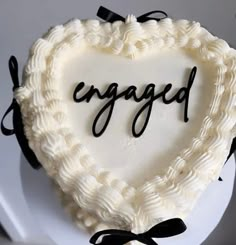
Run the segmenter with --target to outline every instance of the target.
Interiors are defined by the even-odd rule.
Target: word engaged
[[[123,91],[118,93],[118,83],[111,83],[107,88],[105,92],[101,93],[98,88],[97,88],[92,85],[83,95],[79,95],[85,86],[85,82],[80,82],[76,87],[74,91],[73,96],[74,101],[78,103],[84,101],[89,103],[92,97],[96,95],[99,99],[103,100],[108,99],[108,101],[100,110],[96,116],[93,123],[92,130],[94,136],[97,137],[101,136],[103,134],[107,127],[111,118],[115,104],[118,99],[123,98],[126,100],[132,99],[136,102],[146,101],[137,113],[134,118],[132,125],[132,133],[134,137],[140,137],[145,130],[148,124],[151,114],[154,101],[160,98],[164,104],[169,104],[175,101],[178,103],[184,103],[184,122],[188,122],[188,107],[189,103],[190,91],[194,81],[197,71],[197,67],[193,67],[190,73],[188,81],[187,86],[179,89],[175,95],[171,98],[167,99],[167,93],[172,89],[172,84],[168,83],[163,90],[156,94],[155,91],[155,84],[151,83],[146,86],[141,96],[138,98],[136,91],[137,90],[136,86],[130,86]],[[146,116],[143,125],[139,131],[136,130],[136,125],[139,119],[142,114]],[[103,114],[108,114],[103,125],[100,130],[97,130],[97,125],[99,121]]]

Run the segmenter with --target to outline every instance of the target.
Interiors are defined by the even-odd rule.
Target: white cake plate
[[[63,245],[88,245],[90,236],[86,233],[75,226],[63,209],[54,191],[50,181],[43,170],[35,171],[25,161],[22,156],[21,167],[22,187],[24,191],[25,199],[33,216],[34,216],[35,222],[39,223],[40,227],[52,242],[52,244]],[[223,169],[221,175],[224,181],[216,181],[210,185],[197,204],[191,215],[186,221],[188,229],[185,233],[171,238],[166,238],[158,239],[158,244],[165,245],[199,245],[207,238],[217,225],[221,219],[229,203],[232,194],[235,176],[235,160],[233,155]]]

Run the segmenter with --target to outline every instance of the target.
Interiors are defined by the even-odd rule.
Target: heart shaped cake
[[[217,180],[228,155],[232,140],[235,135],[236,115],[235,111],[236,89],[236,52],[224,41],[214,36],[194,21],[165,19],[140,22],[130,14],[124,21],[116,21],[112,23],[95,20],[80,20],[76,19],[50,29],[43,37],[37,40],[31,48],[29,58],[24,70],[23,85],[14,91],[15,98],[20,106],[25,134],[30,147],[48,174],[54,181],[66,208],[77,223],[92,233],[109,228],[126,230],[138,233],[144,232],[162,221],[177,217],[183,220],[188,216],[201,195],[211,182]]]

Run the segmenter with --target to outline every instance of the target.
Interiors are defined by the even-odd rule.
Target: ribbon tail
[[[8,63],[10,73],[14,87],[13,85],[13,91],[17,88],[19,87],[18,69],[18,64],[17,60],[15,56],[11,56]]]
[[[174,218],[162,222],[158,224],[153,227],[148,231],[146,233],[148,237],[152,237],[159,238],[169,237],[173,236],[178,235],[184,232],[187,228],[184,222],[179,218]]]
[[[97,13],[97,16],[106,21],[112,23],[116,21],[125,21],[125,18],[118,14],[102,6],[100,6]]]
[[[232,155],[236,150],[236,137],[234,138],[233,139],[230,150],[228,157],[227,155],[227,160],[226,160],[224,165],[228,163],[227,162]],[[222,181],[224,180],[220,177],[219,176],[218,181]]]
[[[153,10],[155,11],[151,11],[142,15],[137,18],[138,21],[140,22],[144,22],[150,20],[154,20],[159,21],[168,17],[167,13],[163,11],[159,10]],[[152,17],[150,16],[154,14],[158,14],[161,15],[159,14],[163,15],[159,17]]]
[[[14,99],[11,104],[3,116],[1,122],[1,131],[5,136],[9,136],[14,134],[15,132],[14,128],[12,129],[6,128],[4,124],[4,121],[8,114],[13,110],[14,110],[15,105],[16,101]]]
[[[230,150],[229,154],[226,161],[227,163],[227,161],[236,150],[236,137],[234,138],[233,139]]]

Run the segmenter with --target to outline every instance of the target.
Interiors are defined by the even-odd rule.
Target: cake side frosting
[[[153,21],[138,23],[134,16],[128,16],[126,22],[102,23],[96,20],[81,21],[73,20],[63,25],[53,28],[42,38],[37,41],[32,48],[28,63],[25,68],[24,85],[15,92],[15,97],[20,104],[23,117],[25,133],[29,141],[30,146],[49,175],[66,194],[69,198],[71,206],[82,210],[83,215],[82,223],[92,231],[99,228],[99,224],[105,224],[109,227],[116,227],[141,232],[148,229],[154,224],[171,217],[179,217],[185,219],[208,184],[217,179],[228,153],[231,142],[234,135],[235,117],[235,76],[236,64],[235,51],[229,47],[226,42],[213,36],[197,23],[184,20],[176,21],[165,19],[159,22]],[[208,115],[204,118],[198,134],[193,139],[189,148],[183,150],[167,168],[164,176],[156,176],[136,189],[122,180],[115,178],[112,173],[99,167],[86,149],[74,133],[67,116],[66,108],[58,92],[58,70],[62,69],[61,64],[61,58],[67,49],[75,48],[79,49],[83,42],[113,54],[134,58],[140,53],[145,52],[153,47],[187,49],[192,52],[204,62],[210,62],[215,66],[214,89]]]

